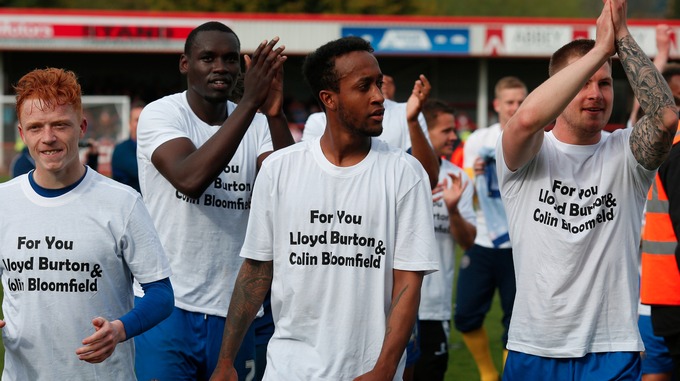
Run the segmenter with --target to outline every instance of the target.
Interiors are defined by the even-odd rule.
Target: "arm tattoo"
[[[399,303],[403,296],[405,294],[409,287],[407,284],[394,298],[394,299],[391,304],[387,316],[388,323],[392,314],[392,313]],[[387,336],[391,333],[392,329],[391,325],[387,324],[386,329],[385,336]]]
[[[673,137],[672,132],[663,127],[663,113],[666,108],[675,109],[675,105],[673,96],[668,85],[651,61],[644,53],[632,37],[629,35],[615,41],[617,52],[635,95],[646,115],[635,125],[630,140],[631,149],[638,162],[647,169],[656,169],[665,159],[671,147]]]
[[[231,299],[224,332],[223,343],[223,348],[221,355],[231,355],[235,356],[243,338],[247,330],[263,302],[266,295],[270,288],[273,275],[273,261],[267,261],[262,262],[246,259],[243,264],[240,270]],[[232,343],[232,347],[228,348],[227,342],[229,342],[228,337],[233,337]]]

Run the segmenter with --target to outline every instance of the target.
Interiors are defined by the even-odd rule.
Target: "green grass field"
[[[446,375],[445,381],[472,381],[479,380],[479,375],[475,364],[462,339],[460,333],[452,329],[450,340],[450,353],[448,369]],[[501,369],[502,356],[501,337],[502,332],[501,317],[501,312],[497,294],[490,311],[485,321],[485,326],[489,336],[493,359],[496,365],[497,369]],[[4,365],[4,346],[0,345],[0,371]],[[457,257],[458,263],[461,255],[459,251]],[[2,294],[0,291],[0,303],[2,299]]]

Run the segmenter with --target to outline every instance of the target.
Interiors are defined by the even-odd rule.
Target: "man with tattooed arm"
[[[596,40],[576,40],[554,52],[549,69],[550,78],[529,95],[504,129],[497,150],[498,176],[513,243],[517,290],[508,343],[509,352],[503,380],[549,379],[554,380],[593,379],[602,380],[640,380],[640,352],[644,349],[637,327],[638,251],[642,212],[647,193],[657,169],[669,154],[678,119],[673,97],[665,80],[630,35],[626,22],[626,0],[606,0],[597,22]],[[645,114],[632,129],[618,130],[607,136],[601,133],[611,115],[613,95],[611,55],[618,55],[633,90]],[[549,132],[544,132],[544,127],[554,120],[556,126]]]

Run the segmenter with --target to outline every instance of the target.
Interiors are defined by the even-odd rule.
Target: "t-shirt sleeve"
[[[269,261],[273,260],[273,217],[272,213],[273,207],[273,198],[271,181],[271,177],[268,170],[269,168],[266,161],[256,179],[251,200],[251,208],[244,242],[240,254],[241,257],[262,261]]]
[[[143,109],[138,122],[137,139],[137,146],[138,154],[150,161],[153,153],[160,145],[170,140],[178,138],[189,138],[185,131],[180,126],[183,120],[182,116],[176,111],[159,101],[150,104]]]
[[[423,271],[427,274],[439,270],[439,265],[436,254],[437,250],[435,241],[431,190],[429,184],[423,180],[427,177],[423,174],[419,176],[418,171],[425,172],[414,158],[407,157],[418,165],[411,163],[409,168],[403,172],[402,184],[407,184],[410,179],[412,185],[404,192],[400,192],[400,197],[397,201],[396,215],[396,239],[394,255],[394,269],[409,271]]]
[[[539,151],[534,157],[521,167],[515,171],[511,171],[507,166],[504,158],[502,144],[502,136],[503,132],[501,132],[496,147],[496,170],[499,188],[503,198],[506,199],[515,198],[521,190],[524,181],[530,168],[534,167],[539,159],[546,149],[546,147],[549,143],[547,137],[544,137],[543,143]]]
[[[267,119],[264,115],[257,112],[251,124],[251,128],[257,128],[258,132],[258,139],[257,157],[264,153],[269,152],[274,150],[270,131]]]
[[[122,238],[120,243],[125,260],[130,270],[139,283],[149,283],[169,277],[172,273],[169,263],[151,218],[140,197],[137,197],[131,212]]]

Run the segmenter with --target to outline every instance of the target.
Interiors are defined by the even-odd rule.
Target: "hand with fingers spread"
[[[436,186],[433,190],[433,202],[443,200],[449,212],[457,210],[457,206],[465,189],[468,185],[468,183],[463,181],[462,172],[457,175],[453,173],[449,173],[451,184],[449,187],[449,179],[445,179]]]
[[[280,111],[282,104],[282,95],[283,83],[282,76],[283,64],[287,58],[283,53],[285,46],[275,47],[280,38],[276,37],[269,41],[263,41],[251,56],[245,55],[246,70],[244,80],[244,93],[241,103],[251,102],[259,107],[264,107],[262,110],[264,114],[273,110]]]
[[[420,125],[419,117],[422,109],[429,96],[432,87],[429,81],[425,76],[421,74],[418,80],[415,81],[411,95],[406,103],[406,117],[409,130],[409,136],[411,140],[411,148],[413,156],[422,164],[427,173],[431,188],[435,187],[438,179],[439,165],[438,158],[435,154],[426,136],[426,127]]]
[[[260,109],[261,112],[267,116],[276,116],[283,113],[283,65],[278,68],[271,83],[269,94]]]
[[[424,104],[427,100],[432,87],[429,81],[425,76],[421,74],[418,80],[415,81],[413,89],[411,94],[407,101],[407,120],[413,120],[417,121],[418,115],[421,111]]]
[[[92,363],[99,363],[107,359],[114,351],[118,343],[124,341],[126,338],[125,330],[121,321],[117,320],[110,322],[102,317],[95,317],[92,322],[96,332],[82,341],[83,346],[77,349],[76,352],[80,360]]]

